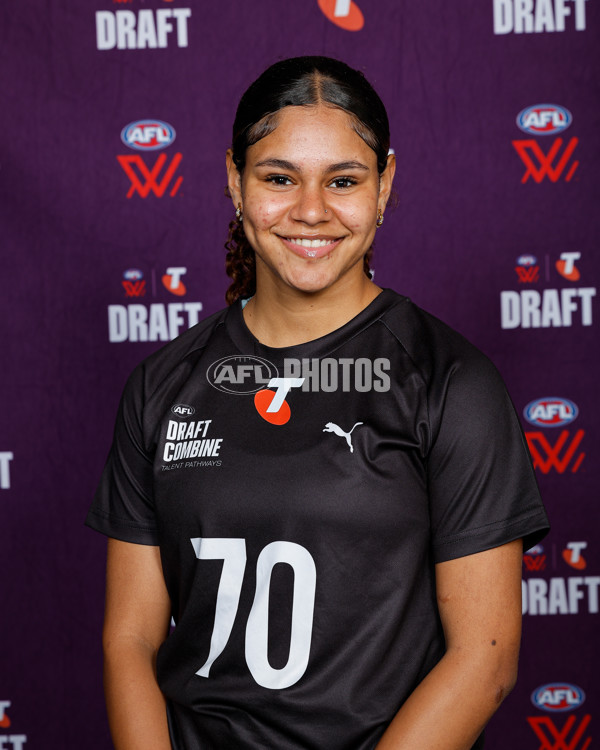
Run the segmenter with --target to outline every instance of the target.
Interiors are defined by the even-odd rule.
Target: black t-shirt
[[[287,349],[271,349],[260,344],[245,327],[240,304],[206,319],[147,359],[133,373],[123,394],[112,450],[86,523],[106,535],[126,541],[160,546],[163,569],[176,626],[158,652],[158,682],[168,701],[173,747],[179,750],[221,750],[226,747],[287,750],[371,750],[407,697],[444,654],[444,639],[436,604],[434,563],[475,553],[524,537],[526,548],[537,542],[548,529],[522,431],[499,375],[488,359],[457,333],[391,290],[386,290],[352,321],[325,337]]]

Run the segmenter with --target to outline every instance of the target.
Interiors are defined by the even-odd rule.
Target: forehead
[[[355,131],[353,117],[337,107],[320,104],[312,106],[291,106],[281,109],[273,119],[274,128],[270,133],[248,148],[247,161],[256,161],[268,158],[284,158],[295,163],[304,160],[315,160],[329,162],[347,161],[352,159],[364,162],[369,166],[376,165],[376,154]]]

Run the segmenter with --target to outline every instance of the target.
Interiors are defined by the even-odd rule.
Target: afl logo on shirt
[[[171,412],[177,416],[184,418],[191,416],[195,413],[195,408],[189,405],[183,404],[177,404],[171,407]]]

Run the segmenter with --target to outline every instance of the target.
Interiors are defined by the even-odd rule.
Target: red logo
[[[512,144],[527,168],[521,180],[524,184],[531,176],[538,183],[542,182],[545,177],[556,183],[563,173],[578,143],[578,138],[573,137],[569,142],[560,156],[558,155],[563,143],[563,138],[556,138],[549,151],[546,155],[535,140],[513,140]],[[579,163],[574,160],[565,177],[565,181],[570,181]],[[534,162],[534,156],[537,161],[537,166]]]
[[[563,430],[553,446],[542,432],[525,432],[531,456],[533,460],[534,468],[539,469],[545,474],[549,473],[553,467],[560,474],[564,473],[572,461],[571,473],[577,472],[586,454],[581,452],[575,457],[576,452],[585,434],[584,430],[580,429],[575,434],[569,444],[568,442],[570,434],[568,430]]]
[[[181,278],[181,277],[187,273],[187,268],[183,267],[170,267],[166,269],[166,273],[162,277],[162,281],[163,285],[168,291],[177,296],[182,296],[186,294],[187,290]]]
[[[268,389],[263,389],[256,393],[254,399],[255,406],[260,416],[264,419],[272,424],[281,426],[287,423],[291,416],[291,410],[288,403],[284,400],[278,410],[273,412],[268,411],[275,399],[276,392]]]
[[[540,571],[545,569],[546,565],[546,555],[527,555],[527,554],[523,556],[523,561],[527,570],[530,571]]]
[[[326,17],[333,23],[344,30],[351,31],[358,31],[362,29],[364,25],[364,17],[360,9],[353,0],[318,0],[319,7]]]
[[[268,384],[269,388],[276,387],[276,391],[265,389],[260,390],[255,394],[254,399],[255,408],[261,417],[270,423],[276,425],[281,426],[287,423],[291,416],[291,409],[285,398],[292,388],[300,387],[304,381],[304,378],[299,378],[275,377],[270,379]]]
[[[539,265],[526,267],[527,266],[516,266],[515,270],[518,276],[519,283],[533,283],[539,281]]]
[[[123,280],[122,284],[125,290],[127,297],[137,297],[144,296],[146,291],[146,282],[143,280],[133,281]]]
[[[7,728],[11,726],[11,722],[5,710],[11,706],[11,702],[7,700],[0,700],[0,728]]]
[[[561,254],[560,259],[556,263],[556,268],[560,275],[568,280],[574,282],[580,279],[580,270],[575,266],[575,262],[581,258],[581,252],[566,252]]]
[[[592,741],[590,736],[586,740],[583,736],[591,720],[591,715],[587,714],[583,718],[578,727],[575,726],[577,720],[574,715],[570,716],[560,730],[551,718],[546,716],[532,717],[526,717],[529,723],[541,743],[539,750],[586,750]]]
[[[566,548],[562,552],[563,559],[568,565],[577,570],[584,570],[587,566],[586,561],[581,553],[583,550],[587,548],[587,542],[582,541],[580,542],[571,542],[567,543]]]
[[[166,154],[161,154],[157,159],[153,167],[149,170],[141,155],[118,155],[117,159],[132,183],[126,196],[130,199],[136,191],[143,199],[147,197],[151,191],[158,197],[163,197],[182,159],[182,154],[178,152],[173,157],[170,163],[166,168],[161,179],[159,177],[167,159]],[[179,175],[169,193],[172,197],[176,194],[184,178]],[[137,167],[137,174],[134,168]]]

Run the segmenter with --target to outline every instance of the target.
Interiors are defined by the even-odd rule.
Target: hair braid
[[[242,222],[235,217],[229,224],[229,234],[225,246],[227,251],[226,260],[226,273],[233,280],[226,293],[225,298],[228,305],[234,304],[238,299],[253,296],[256,290],[256,267],[255,254],[244,233]]]
[[[371,275],[370,262],[372,258],[374,250],[373,244],[371,245],[365,254],[363,258],[363,269],[366,276],[371,280]]]

